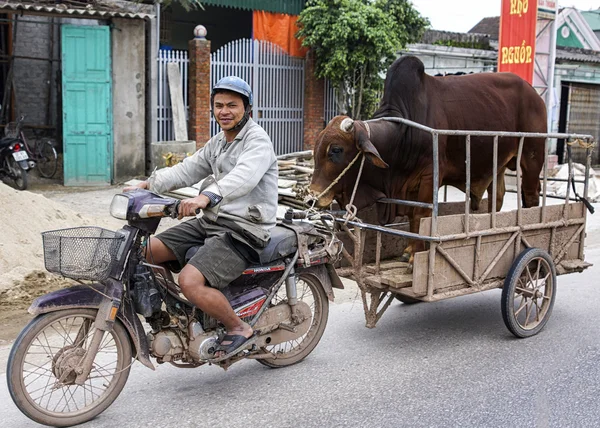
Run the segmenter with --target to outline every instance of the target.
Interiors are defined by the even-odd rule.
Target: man
[[[184,265],[186,251],[193,246],[201,245],[200,249],[182,270],[178,279],[182,293],[193,304],[225,326],[227,333],[217,347],[216,358],[236,353],[249,345],[248,341],[253,335],[252,328],[237,317],[225,296],[219,291],[242,273],[258,256],[270,239],[270,229],[275,226],[278,197],[277,183],[278,169],[272,142],[266,132],[249,117],[253,99],[251,88],[244,80],[234,76],[222,78],[214,87],[211,94],[212,113],[223,131],[208,141],[205,146],[179,164],[156,171],[148,179],[136,186],[159,193],[195,184],[205,178],[198,197],[182,200],[179,209],[179,218],[196,215],[202,209],[204,214],[180,224],[152,238],[146,250],[146,258],[155,264],[175,260]]]

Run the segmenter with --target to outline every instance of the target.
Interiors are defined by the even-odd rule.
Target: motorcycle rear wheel
[[[28,324],[14,343],[9,356],[7,367],[7,383],[11,397],[21,412],[31,419],[42,424],[60,427],[72,426],[89,421],[108,408],[121,392],[129,376],[131,357],[131,343],[127,332],[120,322],[116,321],[113,329],[109,332],[105,332],[88,378],[82,386],[74,383],[76,376],[74,367],[85,354],[95,330],[94,325],[97,310],[77,308],[39,315]],[[62,385],[57,382],[59,378],[63,379]]]
[[[14,182],[15,186],[18,190],[26,190],[28,185],[27,171],[21,168],[21,167],[13,157],[9,153],[9,155],[6,159],[7,164],[9,173],[9,178]]]
[[[272,368],[277,368],[289,366],[298,363],[308,356],[314,349],[319,342],[324,332],[327,323],[329,310],[329,304],[327,296],[321,283],[315,276],[304,273],[299,275],[297,281],[297,292],[298,300],[306,302],[311,308],[312,316],[311,326],[306,334],[298,339],[262,348],[262,352],[270,352],[276,355],[273,358],[256,359],[259,363]],[[287,300],[284,286],[273,300],[272,305]]]

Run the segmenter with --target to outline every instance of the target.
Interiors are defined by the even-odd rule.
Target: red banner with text
[[[502,8],[500,20],[500,26],[498,58],[498,71],[503,72],[513,72],[532,84],[533,78],[535,59],[535,53],[537,18],[537,0],[502,0]]]

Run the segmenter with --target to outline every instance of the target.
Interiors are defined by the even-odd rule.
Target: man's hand
[[[206,208],[210,203],[210,199],[206,196],[202,194],[194,198],[186,199],[182,200],[179,207],[178,219],[188,216],[195,216],[197,210]]]
[[[128,186],[122,189],[124,190],[121,191],[126,192],[133,191],[137,189],[148,189],[148,183],[147,181],[143,181],[133,186]]]

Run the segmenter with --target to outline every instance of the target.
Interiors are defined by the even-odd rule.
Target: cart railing
[[[369,123],[379,121],[397,122],[430,133],[432,137],[433,160],[432,164],[433,174],[433,202],[429,203],[387,198],[381,199],[377,202],[432,209],[432,217],[431,234],[427,236],[378,226],[362,225],[366,229],[390,233],[409,238],[432,242],[439,242],[443,237],[437,237],[437,221],[439,209],[439,136],[465,136],[466,154],[465,211],[465,215],[470,214],[471,162],[471,137],[493,137],[493,166],[492,195],[488,195],[488,203],[491,199],[492,208],[490,229],[496,228],[496,208],[498,161],[498,142],[501,137],[519,138],[519,144],[517,158],[517,193],[521,195],[521,159],[523,146],[525,138],[545,138],[545,143],[543,173],[541,223],[545,222],[547,192],[549,139],[553,138],[571,141],[582,141],[586,152],[586,163],[583,200],[588,198],[589,174],[591,166],[591,153],[594,146],[594,136],[585,134],[509,132],[498,131],[454,130],[441,130],[428,127],[407,119],[395,117],[386,117],[365,121]],[[572,157],[569,144],[568,146],[568,182],[574,182]],[[520,198],[517,198],[518,217],[521,218],[522,203]],[[571,190],[568,186],[565,199],[567,205],[571,198]],[[465,222],[464,234],[470,238],[469,223]],[[568,214],[565,209],[565,221]],[[339,218],[339,221],[346,222],[346,220]]]
[[[446,130],[434,129],[403,118],[387,117],[365,121],[368,122],[387,121],[400,123],[430,133],[432,137],[432,149],[433,201],[429,203],[388,198],[380,199],[378,202],[430,209],[432,213],[429,227],[426,234],[400,230],[389,226],[381,226],[363,223],[338,216],[334,219],[348,234],[354,245],[354,256],[344,251],[345,256],[352,264],[354,277],[359,283],[368,320],[367,324],[374,325],[390,303],[393,295],[389,297],[381,310],[377,310],[384,294],[370,291],[363,282],[363,256],[367,229],[377,233],[375,272],[379,273],[381,258],[381,234],[387,234],[429,242],[427,286],[426,296],[427,300],[433,300],[435,256],[437,251],[451,265],[473,291],[487,289],[498,286],[498,279],[488,278],[489,274],[511,245],[529,247],[525,234],[530,230],[545,229],[552,235],[557,228],[572,227],[576,228],[566,247],[557,252],[556,256],[559,260],[578,236],[583,244],[585,229],[585,210],[569,219],[569,203],[572,198],[570,185],[567,188],[564,207],[560,213],[553,207],[550,221],[547,217],[548,161],[549,139],[554,138],[567,140],[568,176],[567,182],[575,183],[570,145],[578,143],[586,149],[585,178],[577,181],[584,184],[583,198],[576,194],[574,184],[573,189],[575,199],[583,199],[587,206],[591,153],[594,146],[594,137],[590,135],[559,133],[539,133],[463,130]],[[523,209],[521,197],[517,197],[517,218],[515,223],[507,227],[497,227],[496,199],[498,188],[498,144],[500,138],[519,138],[516,166],[517,193],[521,196],[521,160],[524,142],[528,138],[544,138],[545,144],[542,183],[542,205],[534,211],[528,212],[528,220],[523,222]],[[439,163],[439,135],[465,137],[466,166],[464,212],[462,227],[452,233],[438,233],[440,172]],[[493,149],[492,194],[488,194],[488,203],[492,205],[489,217],[489,227],[470,231],[471,149],[471,137],[493,137]],[[476,265],[473,276],[469,276],[452,258],[440,245],[444,242],[472,238],[476,239],[476,259],[482,237],[510,233],[510,237],[505,243],[486,269],[479,269]],[[371,309],[367,308],[366,290],[371,294]],[[583,245],[580,245],[579,258],[583,260]],[[532,213],[540,219],[531,221]]]

